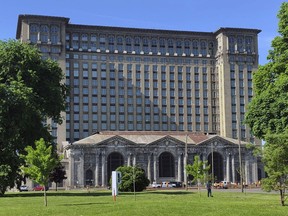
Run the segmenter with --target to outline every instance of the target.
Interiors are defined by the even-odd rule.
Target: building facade
[[[74,188],[77,187],[84,187],[88,185],[97,187],[106,186],[111,176],[111,172],[120,166],[137,166],[142,168],[145,172],[150,182],[161,182],[174,181],[185,182],[192,180],[185,174],[184,167],[188,164],[192,164],[196,155],[199,155],[201,160],[208,161],[210,168],[209,172],[215,181],[219,181],[223,180],[240,183],[240,175],[238,170],[242,170],[242,175],[243,181],[247,184],[257,183],[262,176],[264,167],[258,166],[258,162],[251,149],[246,148],[247,143],[232,139],[223,137],[216,135],[207,135],[183,132],[141,132],[135,131],[117,132],[107,131],[92,135],[86,138],[64,146],[64,158],[63,162],[67,168],[67,180],[64,185]],[[240,164],[239,150],[241,155],[241,169]]]
[[[51,124],[53,134],[57,139],[57,143],[64,141],[73,142],[86,137],[97,131],[187,131],[200,132],[224,136],[254,143],[254,138],[251,134],[249,128],[242,124],[246,108],[253,95],[252,82],[252,72],[258,68],[258,41],[257,36],[260,31],[255,29],[221,28],[214,32],[195,32],[128,28],[80,25],[70,24],[69,18],[28,15],[19,15],[16,39],[37,45],[45,58],[51,58],[57,60],[66,75],[65,81],[72,91],[67,99],[68,106],[66,111],[63,115],[65,120],[62,125]]]
[[[72,186],[91,184],[96,186],[107,185],[110,171],[115,168],[114,159],[120,164],[138,164],[145,170],[149,179],[158,181],[167,179],[180,180],[184,179],[183,138],[178,139],[170,136],[169,133],[196,133],[209,134],[201,143],[188,138],[188,161],[192,162],[195,154],[200,154],[203,160],[210,158],[214,151],[210,152],[210,146],[215,144],[215,154],[219,160],[214,165],[218,168],[219,180],[227,179],[231,181],[237,181],[236,171],[238,162],[236,156],[238,140],[259,144],[260,140],[255,140],[248,127],[242,124],[247,106],[253,96],[252,81],[252,74],[258,67],[258,35],[261,30],[241,28],[220,28],[214,32],[181,31],[81,25],[71,24],[69,18],[32,15],[19,15],[16,38],[23,42],[38,46],[43,58],[50,58],[57,61],[65,74],[64,82],[70,87],[70,94],[67,98],[67,110],[62,113],[64,120],[61,126],[50,120],[52,134],[66,155],[65,163],[69,177],[66,185]],[[256,182],[258,178],[257,161],[250,152],[243,149],[245,161],[243,166],[247,167],[247,182]],[[146,133],[153,137],[153,133],[167,133],[151,142],[137,142],[137,135],[131,140],[124,136],[128,133]],[[106,139],[108,131],[119,134]],[[96,140],[86,143],[86,141],[95,138]],[[105,139],[100,143],[98,137]]]

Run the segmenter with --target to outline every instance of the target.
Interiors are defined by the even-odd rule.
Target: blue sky
[[[267,62],[266,57],[270,48],[271,41],[277,34],[278,22],[277,15],[281,4],[285,0],[240,0],[236,1],[230,0],[133,0],[83,0],[79,1],[67,0],[51,0],[47,1],[41,0],[27,0],[23,1],[19,0],[4,0],[1,2],[0,25],[0,40],[15,38],[16,32],[16,27],[19,14],[31,14],[57,16],[68,17],[73,24],[82,24],[144,28],[176,30],[201,31],[213,32],[222,27],[256,28],[262,30],[259,36],[259,42],[260,64],[264,64]]]

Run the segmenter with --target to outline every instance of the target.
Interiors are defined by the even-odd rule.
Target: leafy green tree
[[[193,164],[189,164],[185,167],[187,174],[193,176],[193,178],[192,182],[196,183],[197,185],[198,191],[200,195],[200,184],[203,184],[205,181],[208,175],[208,172],[210,168],[210,165],[207,165],[208,161],[202,161],[198,155],[197,154],[194,158],[194,160]]]
[[[281,134],[266,135],[266,142],[263,157],[265,166],[265,170],[268,176],[268,177],[261,180],[261,184],[263,189],[267,191],[276,190],[274,191],[279,191],[280,195],[280,202],[283,207],[287,198],[288,180],[288,132]]]
[[[145,175],[145,174],[144,170],[136,166],[135,167],[129,166],[123,166],[119,167],[115,170],[121,172],[122,178],[121,177],[121,182],[119,186],[119,191],[128,191],[133,192],[134,190],[134,178],[135,180],[135,191],[143,191],[148,186],[150,182],[148,178]]]
[[[51,144],[50,143],[46,143],[42,137],[41,139],[35,142],[35,150],[32,146],[28,146],[24,149],[27,153],[27,155],[21,155],[21,156],[25,161],[27,166],[23,166],[22,169],[29,177],[31,179],[43,186],[46,187],[47,186],[49,182],[49,178],[52,171],[59,163],[60,161],[54,156],[53,155],[53,149]],[[47,203],[46,188],[45,188],[44,193],[44,205],[47,206]]]
[[[55,182],[56,186],[56,192],[57,190],[58,183],[60,183],[65,179],[67,179],[66,174],[66,172],[63,165],[62,165],[60,161],[59,162],[56,167],[51,171],[53,172],[51,172],[49,177],[51,182]]]
[[[288,51],[288,8],[288,2],[284,2],[282,5],[278,14],[279,21],[279,25],[278,31],[280,35],[274,38],[272,42],[272,50],[270,50],[267,58],[269,62],[263,66],[259,67],[258,71],[253,74],[253,89],[255,94],[251,102],[248,107],[245,120],[246,124],[248,124],[252,130],[254,135],[259,138],[265,140],[265,135],[270,132],[273,133],[283,133],[288,127]]]
[[[23,164],[23,159],[19,158],[19,154],[23,154],[26,146],[34,142],[42,137],[47,141],[52,141],[52,137],[49,132],[49,126],[42,123],[43,119],[52,118],[56,123],[61,123],[62,119],[60,113],[65,110],[65,99],[67,90],[65,84],[61,82],[63,75],[61,69],[56,62],[49,60],[42,60],[41,56],[37,48],[14,40],[0,41],[0,165],[1,163],[0,171],[3,175],[0,175],[0,196],[3,196],[8,187],[14,187],[15,183],[21,179],[19,167]]]

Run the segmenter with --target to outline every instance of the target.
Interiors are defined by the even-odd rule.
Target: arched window
[[[51,32],[50,30],[51,36],[50,35],[51,41],[52,44],[58,44],[56,43],[60,42],[60,35],[59,37],[60,33],[60,29],[59,26],[55,25],[52,25],[51,28]]]
[[[41,25],[40,28],[40,38],[41,42],[48,42],[49,27],[46,25]]]
[[[163,152],[159,157],[159,177],[175,177],[175,169],[174,158],[172,154],[168,152]]]
[[[125,39],[126,44],[126,48],[125,48],[127,52],[131,52],[132,50],[132,42],[130,37],[126,37],[126,41]]]
[[[109,50],[112,51],[114,50],[114,36],[109,36],[108,40],[109,46]]]
[[[112,152],[114,153],[109,154],[107,164],[108,179],[107,179],[109,182],[112,172],[113,171],[114,171],[119,167],[124,165],[124,161],[123,157],[120,153],[116,152]]]
[[[121,37],[117,37],[117,50],[121,52],[123,51],[123,38]]]
[[[197,41],[193,41],[192,45],[193,47],[193,53],[194,55],[198,55],[199,54],[198,43]]]
[[[30,30],[29,38],[31,42],[32,43],[36,43],[38,39],[39,26],[36,24],[30,24],[29,32]]]
[[[200,43],[201,47],[201,54],[204,56],[208,55],[207,54],[207,49],[206,44],[208,44],[204,41],[201,41],[201,45]]]

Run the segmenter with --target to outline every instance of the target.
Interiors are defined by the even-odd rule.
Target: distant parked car
[[[161,186],[162,185],[155,182],[152,183],[152,188],[160,188]]]
[[[221,181],[220,184],[220,188],[227,189],[231,187],[231,182],[225,181]]]
[[[37,187],[36,185],[33,189],[33,191],[44,191],[44,186],[38,185]],[[46,191],[49,190],[49,187],[45,186],[47,187],[45,187]]]
[[[25,185],[21,185],[19,189],[21,193],[23,191],[28,191],[28,186]]]
[[[172,185],[172,187],[182,187],[182,182],[169,182],[170,185]]]

